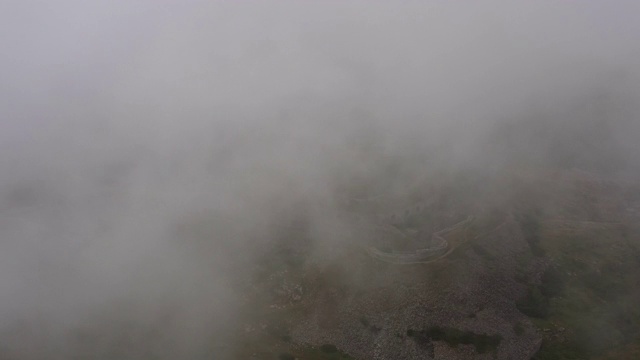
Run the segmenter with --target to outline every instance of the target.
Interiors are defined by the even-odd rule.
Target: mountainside
[[[639,215],[638,188],[628,183],[604,179],[593,174],[576,170],[543,172],[520,169],[484,185],[485,195],[465,204],[454,201],[455,194],[449,194],[450,207],[462,206],[458,212],[473,211],[476,217],[471,225],[445,236],[452,248],[446,257],[423,264],[401,265],[386,263],[370,257],[358,246],[344,247],[330,264],[318,265],[302,251],[294,252],[285,242],[280,251],[268,257],[279,256],[282,264],[278,270],[260,269],[268,281],[260,281],[254,299],[247,303],[260,320],[245,324],[241,332],[245,340],[236,357],[262,359],[295,357],[302,359],[417,359],[575,359],[598,356],[613,359],[612,350],[628,347],[632,352],[640,334],[640,312],[632,305],[640,301],[640,294],[635,289],[640,280],[640,242],[637,231]],[[511,184],[509,194],[486,195],[487,186],[496,191],[505,183]],[[422,216],[426,219],[438,206],[433,205]]]

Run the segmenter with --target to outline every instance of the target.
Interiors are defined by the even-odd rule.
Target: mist
[[[489,180],[514,167],[566,167],[633,180],[640,176],[640,21],[640,5],[633,1],[529,2],[400,2],[244,3],[187,1],[87,2],[65,0],[56,2],[7,1],[0,5],[1,78],[0,107],[0,357],[8,359],[131,358],[231,358],[235,336],[229,329],[247,316],[240,308],[254,263],[278,243],[277,228],[304,219],[309,228],[309,253],[314,264],[329,264],[359,238],[350,218],[343,216],[345,199],[407,192],[435,178],[476,171]]]

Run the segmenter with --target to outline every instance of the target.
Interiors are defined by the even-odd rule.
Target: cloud
[[[236,316],[234,302],[241,295],[230,285],[248,269],[254,256],[270,243],[272,225],[304,208],[314,224],[318,248],[348,233],[349,224],[336,218],[345,189],[381,181],[377,188],[398,189],[440,166],[506,163],[513,147],[547,162],[549,145],[569,140],[583,124],[604,121],[613,144],[610,155],[624,157],[625,168],[631,168],[636,154],[638,74],[638,26],[629,15],[639,7],[633,2],[551,2],[519,3],[500,1],[451,3],[447,2],[252,3],[96,2],[65,1],[56,3],[12,2],[3,4],[0,38],[3,42],[0,139],[0,231],[2,238],[0,257],[0,323],[8,324],[3,333],[23,340],[7,350],[25,358],[42,358],[42,353],[27,351],[27,343],[40,342],[62,358],[77,349],[63,345],[72,330],[94,321],[107,338],[117,338],[117,319],[128,318],[148,327],[162,326],[172,356],[194,354],[206,340],[196,334],[216,330]],[[540,125],[547,129],[568,129],[559,136],[530,137]],[[498,136],[508,124],[516,136]],[[608,99],[600,106],[590,101],[601,94]],[[568,151],[588,149],[570,141]],[[599,142],[600,128],[594,126],[594,138]],[[105,353],[112,344],[102,344]]]

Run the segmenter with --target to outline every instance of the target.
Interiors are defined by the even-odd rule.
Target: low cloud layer
[[[425,174],[469,167],[496,169],[515,163],[551,164],[626,174],[637,172],[640,102],[638,23],[632,18],[640,9],[636,2],[480,2],[384,3],[380,2],[244,4],[154,1],[94,3],[74,1],[47,3],[14,1],[0,5],[0,38],[3,42],[0,137],[0,342],[11,359],[64,358],[81,351],[76,329],[100,327],[105,334],[116,333],[120,322],[128,321],[162,329],[157,343],[132,335],[140,344],[131,359],[158,352],[169,358],[197,356],[209,339],[205,336],[236,318],[234,283],[259,252],[270,244],[273,225],[304,208],[315,225],[318,255],[326,245],[346,237],[349,225],[336,217],[348,189],[369,186],[376,191],[400,191]],[[111,345],[108,341],[94,347],[106,359]]]

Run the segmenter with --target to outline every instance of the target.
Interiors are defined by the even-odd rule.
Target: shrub
[[[296,358],[292,354],[288,353],[283,353],[279,355],[278,359],[281,360],[295,360]]]
[[[563,273],[555,267],[549,267],[544,273],[541,280],[540,290],[541,294],[547,297],[553,297],[561,295],[564,291],[565,285],[565,278]]]
[[[529,245],[532,252],[535,256],[541,257],[545,255],[545,251],[540,245],[540,225],[539,221],[537,217],[531,214],[527,214],[522,216],[520,220],[520,227],[522,231],[524,238]]]
[[[538,352],[533,356],[532,360],[558,360],[583,359],[587,358],[585,353],[568,343],[553,342],[546,339],[544,339]]]
[[[503,338],[499,335],[495,335],[477,334],[470,331],[463,331],[455,328],[434,326],[426,330],[419,331],[411,330],[407,330],[407,335],[413,338],[416,342],[421,343],[428,342],[432,340],[437,341],[445,341],[450,347],[455,347],[459,344],[473,345],[478,353],[485,353],[489,351],[495,351]]]
[[[369,329],[372,333],[376,334],[380,332],[383,329],[377,326],[373,325],[374,326],[370,326]]]
[[[361,317],[359,320],[362,325],[369,328],[370,324],[367,318],[365,317]]]
[[[549,299],[542,294],[539,288],[535,287],[530,287],[528,291],[526,296],[516,302],[516,308],[524,314],[531,317],[540,318],[544,318],[548,317],[549,313]]]
[[[335,345],[329,344],[325,344],[320,347],[320,349],[321,351],[327,353],[334,353],[338,351],[337,347]]]

